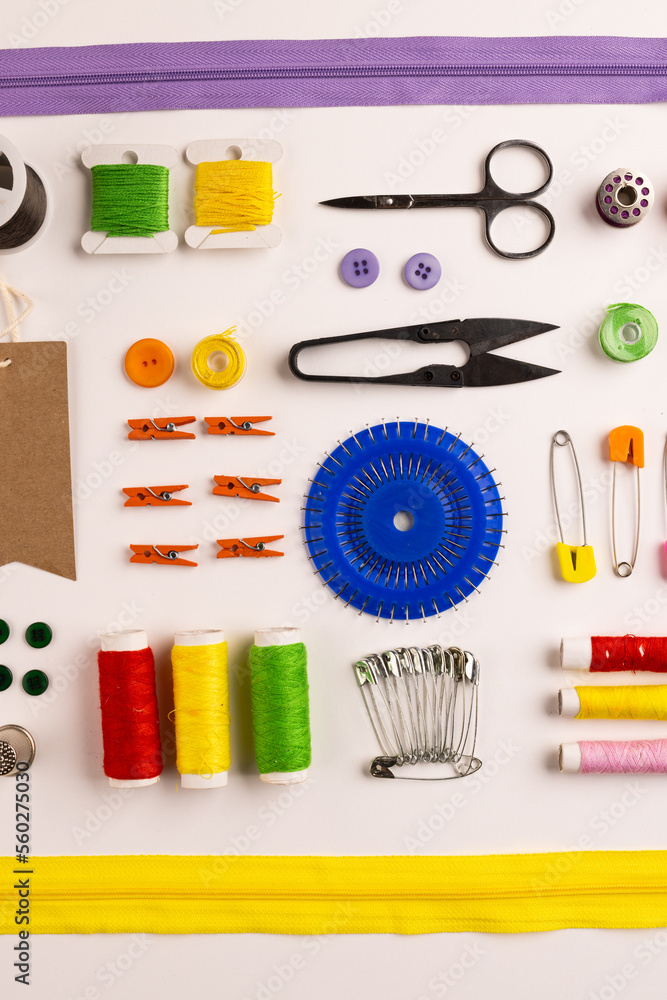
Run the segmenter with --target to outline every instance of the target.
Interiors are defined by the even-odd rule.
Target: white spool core
[[[268,628],[255,630],[254,639],[256,647],[266,647],[278,645],[288,645],[301,643],[301,630],[297,627],[285,627],[283,628]],[[285,785],[301,783],[308,778],[308,769],[291,772],[270,772],[259,775],[261,781],[271,784]]]
[[[224,631],[216,629],[211,630],[202,629],[175,633],[174,645],[191,647],[200,646],[205,646],[224,643],[225,639]],[[181,787],[185,789],[207,789],[225,787],[228,783],[228,771],[207,775],[191,773],[187,774],[181,774]]]
[[[561,668],[566,669],[576,669],[589,670],[592,662],[593,655],[591,637],[585,638],[561,638],[560,653]]]
[[[565,743],[560,745],[559,750],[559,768],[562,773],[579,773],[581,768],[581,750],[578,743]]]
[[[559,714],[564,717],[574,718],[578,715],[581,708],[581,702],[576,688],[570,689],[561,689],[558,694],[558,700]]]
[[[143,650],[148,647],[147,631],[140,629],[100,634],[101,648],[102,652],[122,652]],[[108,778],[111,787],[130,788],[135,788],[159,783],[159,775],[153,778],[137,779],[122,779]]]
[[[101,651],[121,652],[142,650],[148,648],[148,641],[147,632],[142,629],[135,629],[133,630],[126,630],[110,633],[105,633],[100,635],[101,647]]]

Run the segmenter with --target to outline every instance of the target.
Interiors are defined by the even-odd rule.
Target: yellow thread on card
[[[213,234],[246,231],[254,231],[257,227],[266,226],[272,222],[274,203],[277,196],[273,189],[271,162],[229,159],[220,161],[207,161],[199,163],[196,170],[194,206],[196,225],[203,227],[214,226]]]

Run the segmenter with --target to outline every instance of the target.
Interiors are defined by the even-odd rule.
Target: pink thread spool
[[[559,748],[559,768],[562,773],[615,774],[667,773],[667,740],[653,740],[615,741],[584,741],[561,744]]]

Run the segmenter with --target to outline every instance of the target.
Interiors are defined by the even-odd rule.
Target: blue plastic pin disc
[[[304,526],[306,545],[314,567],[328,587],[345,604],[381,619],[405,621],[432,616],[452,607],[476,591],[494,563],[501,541],[504,523],[501,500],[493,474],[471,447],[449,432],[417,421],[380,424],[354,434],[322,461],[306,498]]]

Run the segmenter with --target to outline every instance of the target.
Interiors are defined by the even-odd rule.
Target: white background
[[[663,443],[666,342],[636,366],[615,365],[600,352],[595,335],[607,303],[638,301],[665,322],[667,243],[664,107],[433,107],[173,112],[0,120],[0,128],[46,179],[54,210],[48,233],[32,250],[0,260],[2,276],[35,299],[35,313],[23,327],[26,339],[68,337],[78,576],[76,584],[16,564],[1,571],[0,614],[14,629],[0,656],[19,678],[29,667],[44,667],[52,679],[47,696],[30,700],[17,683],[0,697],[0,721],[27,725],[37,740],[33,804],[35,855],[91,853],[449,854],[664,848],[664,778],[561,776],[555,752],[562,739],[662,737],[661,724],[561,721],[554,712],[557,687],[576,681],[559,673],[556,652],[561,634],[665,634]],[[567,931],[523,936],[333,937],[313,940],[263,936],[175,938],[112,936],[33,939],[33,998],[108,997],[297,998],[381,995],[389,1000],[441,997],[656,997],[664,995],[667,936],[657,931]],[[388,626],[339,606],[312,575],[298,536],[300,498],[323,453],[352,430],[398,415],[460,430],[498,470],[509,509],[507,547],[480,597],[426,625]],[[340,0],[336,5],[240,0],[184,3],[68,0],[44,25],[38,1],[4,0],[0,45],[56,45],[155,40],[434,34],[665,34],[661,4],[640,3],[629,21],[619,0],[451,4]],[[77,155],[88,141],[171,143],[181,152],[192,139],[253,134],[269,128],[285,149],[275,174],[283,242],[275,251],[197,253],[182,245],[171,257],[86,257],[78,247],[89,220],[89,178]],[[175,629],[225,627],[232,666],[233,765],[227,790],[183,793],[170,757],[160,784],[111,803],[102,764],[95,656],[98,632],[119,624],[146,628],[156,654],[165,734],[170,695],[169,649]],[[483,669],[479,751],[487,766],[478,779],[443,785],[371,781],[366,766],[376,749],[350,666],[359,656],[394,645],[461,643],[478,654]],[[521,386],[463,390],[322,387],[294,381],[286,367],[287,348],[296,340],[420,321],[420,310],[431,319],[500,315],[552,322],[561,328],[503,353],[563,370],[560,376]],[[561,179],[548,199],[559,228],[552,248],[532,262],[502,262],[485,248],[476,212],[344,213],[317,207],[319,199],[345,194],[473,190],[480,184],[482,159],[494,143],[520,135],[547,147]],[[255,777],[244,661],[254,628],[281,623],[301,625],[309,651],[313,760],[309,786],[282,799]],[[573,435],[589,494],[589,534],[598,560],[598,577],[581,588],[564,584],[554,572],[548,458],[551,435],[562,426]],[[610,560],[607,434],[620,423],[638,424],[646,433],[641,544],[636,573],[627,581],[614,578]],[[194,442],[133,444],[126,440],[125,419],[150,413],[212,415],[273,413],[273,438],[199,438]],[[652,213],[635,231],[615,232],[597,218],[593,196],[608,171],[626,165],[646,172],[659,192]],[[194,381],[188,359],[196,341],[234,325],[244,339],[249,368],[243,383],[220,398]],[[154,392],[126,380],[121,363],[129,344],[146,335],[166,340],[178,359],[174,378]],[[281,476],[280,506],[211,497],[212,474]],[[215,562],[215,537],[284,532],[284,560]],[[169,511],[123,510],[122,486],[187,481],[194,506]],[[129,542],[199,542],[198,569],[129,566]],[[336,275],[341,256],[355,246],[369,247],[381,258],[381,278],[367,291],[348,289]],[[402,264],[415,252],[429,250],[443,262],[443,281],[429,293],[414,292],[401,281]],[[181,235],[190,220],[192,172],[182,159],[173,171],[172,226]],[[47,651],[30,651],[20,634],[35,619],[50,622],[56,637]],[[0,783],[1,852],[12,853],[12,782]],[[422,346],[393,360],[397,371],[456,355]],[[2,996],[23,995],[11,980],[12,939],[0,941]],[[535,164],[510,160],[505,177],[536,181]],[[283,301],[264,319],[261,307],[277,289]],[[475,959],[464,973],[459,961],[466,948]],[[376,347],[369,358],[380,366],[388,360]],[[310,267],[317,246],[325,260]],[[287,974],[294,954],[301,970]],[[578,542],[576,521],[566,537]]]

